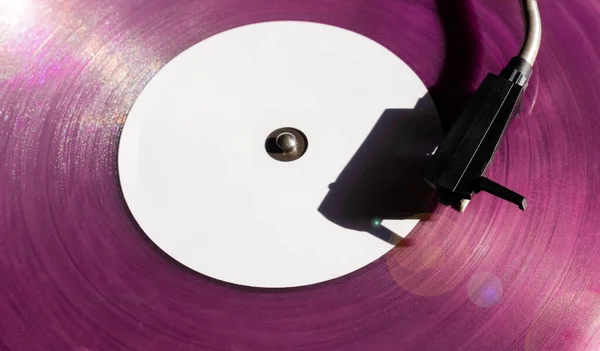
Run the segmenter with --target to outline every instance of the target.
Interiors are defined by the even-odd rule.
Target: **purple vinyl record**
[[[130,213],[120,188],[117,161],[119,136],[130,109],[146,84],[165,64],[192,45],[231,28],[265,21],[292,20],[322,23],[357,32],[381,44],[406,62],[428,87],[445,126],[450,125],[488,71],[496,73],[518,52],[523,33],[518,1],[424,0],[270,0],[266,1],[140,0],[0,0],[0,251],[0,350],[145,350],[595,350],[600,348],[600,245],[599,192],[600,106],[597,96],[600,53],[597,43],[599,5],[589,0],[540,2],[545,34],[521,113],[511,124],[487,175],[527,196],[530,207],[524,213],[489,195],[478,196],[463,215],[440,206],[384,257],[351,274],[319,284],[289,289],[258,289],[221,282],[189,270],[165,254],[148,239]]]

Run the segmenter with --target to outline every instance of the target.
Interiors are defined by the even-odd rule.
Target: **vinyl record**
[[[119,177],[119,142],[126,120],[140,94],[163,67],[193,45],[235,28],[271,21],[299,21],[323,24],[363,35],[387,49],[412,69],[428,89],[445,130],[453,122],[487,72],[497,73],[518,51],[523,34],[518,1],[372,0],[309,0],[215,1],[0,0],[0,249],[0,350],[583,350],[600,349],[599,319],[600,295],[598,192],[599,107],[596,75],[600,51],[595,45],[600,7],[590,1],[540,2],[544,31],[543,42],[519,117],[511,123],[487,176],[528,196],[529,207],[525,213],[489,195],[476,196],[464,214],[439,205],[429,216],[420,216],[415,228],[380,259],[341,277],[299,287],[272,289],[235,285],[195,271],[168,255],[145,234],[127,204]],[[354,228],[375,241],[368,228]],[[395,205],[395,196],[384,201]]]

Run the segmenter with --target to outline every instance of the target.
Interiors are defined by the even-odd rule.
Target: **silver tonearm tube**
[[[525,31],[525,38],[520,52],[518,56],[522,58],[533,66],[534,64],[540,48],[542,35],[542,26],[537,0],[521,0],[521,4]]]

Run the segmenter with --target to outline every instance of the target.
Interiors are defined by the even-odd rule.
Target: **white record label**
[[[126,120],[119,147],[119,175],[126,202],[137,222],[154,243],[177,261],[198,272],[223,281],[255,287],[294,287],[326,281],[352,272],[374,261],[392,248],[391,244],[364,231],[347,229],[330,221],[318,210],[337,178],[369,135],[386,109],[414,109],[419,99],[426,102],[428,118],[437,118],[426,88],[414,72],[399,58],[379,44],[361,35],[335,27],[315,23],[286,21],[255,24],[230,30],[209,38],[188,49],[165,66],[144,89]],[[265,140],[270,133],[282,127],[293,127],[305,134],[308,144],[307,152],[297,160],[283,163],[270,157],[265,148]],[[416,219],[384,220],[383,225],[402,238],[418,223]],[[433,145],[420,145],[423,153],[433,150]]]

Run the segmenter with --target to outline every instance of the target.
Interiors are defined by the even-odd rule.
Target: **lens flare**
[[[24,0],[4,0],[0,2],[0,25],[14,26],[26,16],[29,5],[28,1]]]
[[[482,273],[477,273],[470,279],[467,287],[470,300],[476,305],[480,307],[486,308],[494,306],[500,302],[503,292],[503,288],[501,280],[492,273],[484,272]]]

